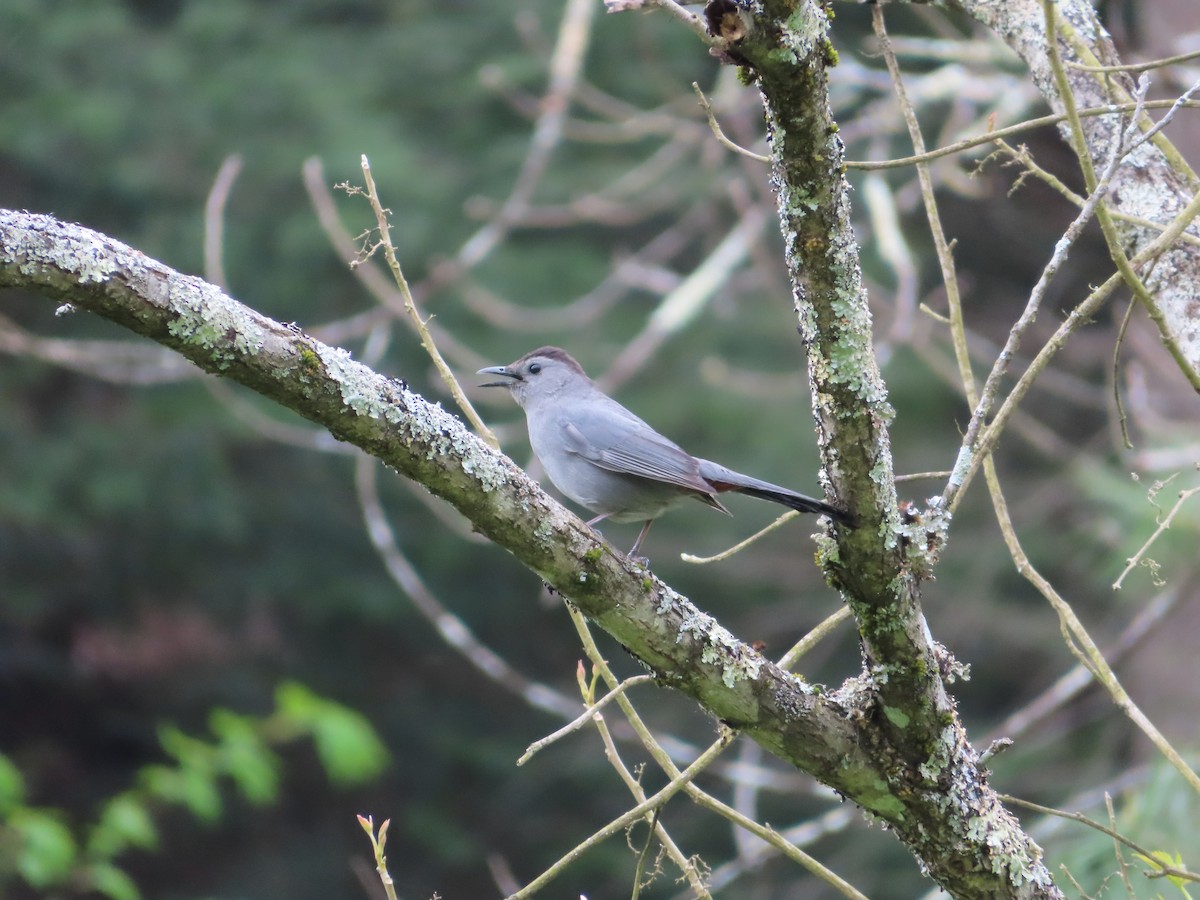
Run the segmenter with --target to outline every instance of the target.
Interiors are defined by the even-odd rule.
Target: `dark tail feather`
[[[854,527],[856,522],[853,516],[846,511],[819,500],[795,492],[783,487],[743,475],[706,460],[700,460],[700,475],[711,483],[716,491],[733,491],[780,504],[801,512],[827,515],[843,525]]]
[[[828,515],[839,523],[851,526],[855,523],[853,518],[845,511],[824,502],[802,495],[793,492],[773,489],[769,490],[734,486],[731,489],[737,492],[784,505],[800,512]]]

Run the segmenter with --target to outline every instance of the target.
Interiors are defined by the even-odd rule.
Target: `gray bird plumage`
[[[841,524],[852,525],[852,517],[841,509],[774,484],[741,474],[710,461],[692,456],[600,390],[571,356],[557,347],[543,347],[526,354],[510,365],[482,368],[478,374],[499,375],[503,379],[480,386],[507,388],[526,414],[531,447],[553,483],[564,495],[597,515],[588,525],[607,519],[617,522],[646,522],[629,555],[635,554],[654,518],[689,497],[727,513],[716,494],[731,490],[785,505],[798,511],[826,514]]]

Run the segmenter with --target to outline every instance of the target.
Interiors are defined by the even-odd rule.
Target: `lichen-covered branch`
[[[882,814],[944,889],[962,897],[1060,897],[1036,847],[990,790],[944,684],[954,665],[931,637],[919,606],[921,578],[928,574],[927,543],[940,539],[943,523],[935,507],[923,526],[899,520],[887,428],[893,415],[871,344],[871,320],[852,228],[842,146],[829,105],[826,72],[836,62],[824,9],[813,1],[765,0],[751,4],[711,2],[706,9],[711,30],[726,41],[725,61],[739,65],[761,91],[771,149],[772,174],[801,334],[808,348],[810,385],[825,476],[834,496],[860,517],[860,527],[823,547],[825,569],[850,602],[861,634],[866,670],[856,690],[872,698],[871,754],[891,760],[885,775],[895,806]]]
[[[329,430],[333,435],[370,453],[455,506],[482,533],[513,554],[642,660],[664,683],[697,699],[710,713],[889,821],[904,812],[876,760],[867,751],[862,726],[871,720],[870,695],[849,691],[829,696],[779,668],[653,576],[615,553],[509,460],[470,433],[458,419],[410,390],[404,382],[377,374],[342,350],[322,344],[296,326],[279,323],[248,308],[199,278],[181,274],[104,235],[42,215],[0,210],[0,286],[21,288],[102,316],[175,350],[206,371],[242,383]]]

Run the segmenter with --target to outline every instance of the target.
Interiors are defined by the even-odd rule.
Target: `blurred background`
[[[524,748],[577,713],[579,641],[564,612],[508,554],[476,539],[454,511],[265,402],[85,314],[56,318],[52,302],[7,290],[0,301],[0,896],[315,897],[378,896],[369,847],[354,815],[392,819],[387,856],[402,897],[488,897],[530,879],[631,802],[586,729],[516,768]],[[695,453],[808,493],[820,490],[804,366],[764,165],[718,145],[690,84],[699,83],[730,139],[763,153],[759,98],[665,14],[606,15],[595,2],[131,0],[6,0],[0,14],[0,205],[53,214],[108,234],[177,269],[223,282],[240,301],[341,347],[435,399],[447,398],[378,270],[347,266],[373,219],[366,203],[332,187],[360,183],[359,155],[369,156],[406,273],[460,379],[548,342],[564,346],[621,401]],[[1137,315],[1112,365],[1124,297],[1070,343],[1029,399],[997,454],[1010,505],[1031,561],[1068,597],[1148,714],[1193,758],[1197,740],[1198,508],[1193,500],[1119,593],[1110,585],[1155,527],[1154,483],[1160,508],[1197,483],[1197,401]],[[1051,611],[1007,558],[980,479],[965,501],[925,605],[932,631],[974,674],[954,688],[977,746],[1007,733],[1018,743],[993,763],[999,790],[1103,817],[1103,791],[1116,796],[1121,826],[1151,848],[1196,855],[1195,802],[1100,691],[1046,696],[1074,664]],[[942,323],[946,305],[912,169],[850,173],[881,362],[897,414],[892,435],[898,474],[948,470],[969,416]],[[725,563],[697,567],[679,554],[713,555],[772,521],[775,508],[737,497],[730,519],[698,505],[656,523],[646,546],[656,572],[742,638],[777,656],[840,605],[813,563],[812,522],[792,522]],[[978,372],[986,372],[1074,208],[1034,178],[1007,195],[1020,173],[981,148],[933,166],[961,280]],[[930,147],[1045,113],[1015,56],[964,20],[929,10],[888,8],[888,19]],[[782,830],[871,897],[918,896],[929,887],[901,845],[804,777],[741,745],[703,781],[706,788]],[[832,92],[849,159],[883,159],[911,153],[863,8],[837,5]],[[662,819],[685,850],[712,865],[719,896],[828,897],[831,889],[734,834],[724,822],[677,799]],[[1150,0],[1105,10],[1127,62],[1200,49],[1192,0]],[[1022,814],[1051,857],[1092,889],[1114,867],[1109,839]],[[1034,348],[1112,267],[1096,232],[1078,244],[1026,346]],[[576,863],[545,896],[628,896],[635,855],[617,838]],[[669,691],[639,688],[640,710],[682,755],[711,741],[715,724]],[[846,625],[800,663],[806,678],[837,684],[861,666],[854,635]],[[507,397],[470,390],[510,454],[528,464],[523,419]],[[1080,189],[1069,150],[1047,128],[1024,136],[1039,163]],[[1155,73],[1153,97],[1173,97],[1200,75],[1194,63]],[[442,610],[459,618],[478,643],[460,652],[431,623]],[[1200,127],[1186,114],[1167,132],[1195,164]],[[942,478],[902,482],[914,503],[941,492]],[[1120,385],[1134,450],[1122,444],[1113,387]],[[642,896],[671,897],[683,889],[666,873]],[[611,641],[602,645],[621,675],[639,670]],[[389,525],[395,543],[373,546],[365,521]],[[490,650],[510,667],[495,678],[476,667]],[[607,526],[605,535],[624,548],[637,526]],[[618,728],[630,765],[647,758]]]

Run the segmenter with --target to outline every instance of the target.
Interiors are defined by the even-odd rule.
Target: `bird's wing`
[[[601,409],[592,414],[573,416],[563,426],[568,449],[601,468],[614,472],[672,484],[707,495],[714,494],[713,486],[700,475],[698,461],[684,450],[623,409],[616,411]]]

